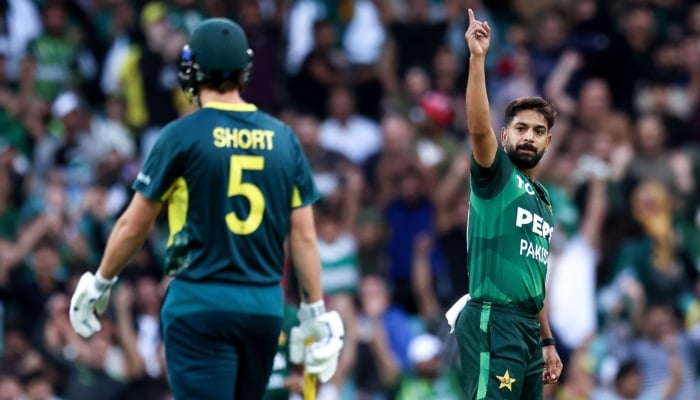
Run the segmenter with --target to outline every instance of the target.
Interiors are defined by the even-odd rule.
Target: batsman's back
[[[166,273],[188,280],[207,280],[265,285],[278,283],[281,278],[284,255],[283,242],[289,230],[291,209],[311,204],[319,197],[310,169],[295,135],[289,127],[250,104],[207,103],[203,108],[165,127],[133,186],[147,197],[167,201],[169,232],[166,257]]]

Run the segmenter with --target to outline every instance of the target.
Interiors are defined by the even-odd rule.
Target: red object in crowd
[[[454,118],[454,111],[449,97],[444,94],[439,92],[432,91],[425,94],[422,99],[420,106],[426,117],[435,121],[441,126],[446,128],[450,126]]]

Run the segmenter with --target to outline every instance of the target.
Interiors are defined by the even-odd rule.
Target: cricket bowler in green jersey
[[[161,320],[169,381],[176,400],[261,399],[270,375],[282,325],[284,302],[281,282],[284,260],[284,242],[288,239],[293,264],[301,289],[297,342],[314,341],[313,345],[303,348],[298,362],[303,362],[307,371],[325,382],[334,374],[343,341],[343,325],[337,312],[325,312],[320,281],[320,262],[311,206],[319,197],[308,163],[291,128],[240,98],[253,60],[245,34],[238,24],[226,19],[216,18],[203,21],[193,32],[182,52],[179,79],[185,94],[200,106],[198,110],[167,125],[161,132],[133,184],[136,193],[111,234],[98,270],[82,276],[71,301],[70,318],[74,329],[83,337],[89,337],[101,328],[94,311],[103,312],[117,275],[140,247],[163,205],[167,206],[169,229],[165,264],[167,274],[173,277],[163,301]]]
[[[457,319],[456,331],[460,352],[463,384],[469,399],[542,399],[543,384],[556,382],[561,373],[562,365],[553,342],[544,306],[548,251],[553,229],[553,217],[549,195],[540,183],[534,181],[534,172],[551,139],[550,131],[555,119],[555,111],[545,99],[534,97],[512,100],[505,112],[505,126],[501,132],[501,149],[491,125],[485,79],[484,59],[490,43],[490,28],[488,23],[475,20],[473,11],[469,9],[469,27],[465,35],[470,51],[470,62],[466,96],[467,118],[472,147],[471,187],[467,242],[470,300]]]

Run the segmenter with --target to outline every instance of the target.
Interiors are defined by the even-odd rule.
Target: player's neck
[[[527,176],[531,181],[534,181],[535,179],[535,168],[525,169],[521,169],[519,168],[521,172]]]
[[[199,92],[200,103],[203,105],[214,102],[217,103],[229,103],[234,104],[247,103],[242,98],[238,90],[230,91],[223,93],[218,93],[220,92],[204,89]]]

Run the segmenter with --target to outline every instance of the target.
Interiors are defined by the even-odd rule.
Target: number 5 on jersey
[[[232,155],[230,159],[230,171],[228,191],[228,196],[231,197],[240,195],[248,199],[250,206],[250,210],[247,218],[242,220],[238,217],[234,211],[229,212],[225,217],[226,223],[231,232],[240,235],[247,235],[253,233],[260,225],[262,221],[265,207],[265,199],[259,187],[252,183],[243,181],[243,170],[260,171],[264,169],[264,156],[238,155]]]

